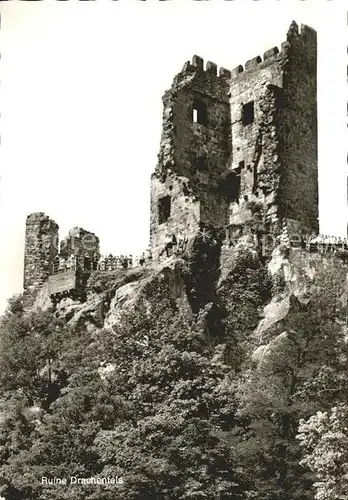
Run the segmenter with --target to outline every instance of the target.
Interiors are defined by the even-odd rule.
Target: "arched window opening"
[[[192,118],[194,123],[202,124],[203,125],[207,125],[207,107],[206,105],[201,99],[195,98],[193,104],[193,113]]]

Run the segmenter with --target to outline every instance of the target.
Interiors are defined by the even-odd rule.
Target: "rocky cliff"
[[[105,329],[111,333],[130,314],[136,316],[140,310],[150,316],[159,299],[158,290],[178,311],[200,322],[203,316],[213,335],[215,329],[229,333],[229,327],[249,332],[250,347],[256,349],[255,354],[263,352],[268,343],[273,341],[275,326],[282,323],[288,315],[309,303],[328,282],[334,289],[342,308],[346,306],[348,289],[346,255],[341,253],[310,253],[301,249],[291,249],[280,246],[274,249],[271,258],[266,259],[260,255],[257,248],[248,241],[240,242],[234,247],[220,247],[214,239],[199,237],[191,241],[190,247],[184,255],[170,257],[162,262],[136,269],[120,270],[109,272],[94,272],[88,281],[88,299],[83,303],[66,298],[55,305],[55,316],[67,322],[68,327],[74,328],[78,325],[83,325],[91,331]],[[47,287],[43,286],[32,309],[49,309],[53,306],[47,291]]]

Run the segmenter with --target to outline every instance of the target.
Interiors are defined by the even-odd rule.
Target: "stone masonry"
[[[78,263],[81,269],[88,270],[93,270],[97,268],[98,261],[100,257],[99,242],[99,238],[93,233],[79,227],[74,227],[69,231],[69,235],[63,240],[61,241],[60,248],[60,257],[67,259],[72,255],[76,256],[78,259]]]
[[[286,224],[299,233],[318,232],[317,116],[317,54],[316,31],[302,24],[300,31],[296,23],[292,22],[284,43],[265,52],[262,60],[259,55],[230,71],[222,67],[218,72],[216,63],[205,62],[196,55],[174,79],[172,86],[163,96],[163,126],[158,163],[151,179],[150,245],[155,259],[163,249],[166,235],[184,233],[187,238],[194,237],[199,229],[206,228],[223,229],[250,226],[255,204],[261,214],[263,231],[279,235]]]
[[[31,214],[27,217],[26,224],[24,268],[24,296],[26,305],[30,306],[36,295],[43,285],[48,283],[51,296],[64,291],[64,286],[67,292],[73,292],[80,297],[84,296],[86,283],[92,271],[96,269],[100,255],[99,248],[99,239],[95,234],[78,227],[71,229],[68,236],[59,243],[58,225],[45,214],[40,212]],[[63,272],[60,269],[60,263],[67,261],[73,255],[75,264],[73,269],[71,268]]]
[[[24,288],[28,293],[33,292],[40,288],[47,279],[49,275],[53,272],[53,265],[54,259],[58,254],[59,238],[58,234],[59,226],[44,213],[40,212],[31,214],[27,217],[26,224],[25,247],[24,270]]]

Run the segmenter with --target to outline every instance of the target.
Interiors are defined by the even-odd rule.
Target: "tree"
[[[306,466],[315,473],[317,479],[314,485],[316,491],[315,500],[348,500],[348,406],[345,404],[341,404],[326,412],[318,412],[307,420],[300,420],[298,439],[305,455],[300,464]]]
[[[300,500],[313,498],[312,484],[315,476],[309,469],[300,466],[301,450],[296,437],[300,418],[307,418],[316,411],[330,408],[335,401],[345,400],[347,393],[347,385],[342,375],[347,369],[347,347],[342,326],[338,320],[337,297],[330,289],[316,291],[312,299],[306,306],[299,304],[297,308],[288,314],[287,318],[273,328],[273,340],[259,352],[258,367],[252,366],[245,370],[241,379],[239,388],[241,429],[240,436],[236,441],[241,463],[249,470],[250,486],[250,497],[273,500],[279,499]]]
[[[122,475],[125,479],[124,485],[116,489],[121,498],[133,499],[140,498],[196,498],[243,498],[243,474],[235,467],[233,453],[225,436],[234,423],[236,406],[234,372],[227,361],[226,348],[219,335],[209,337],[205,335],[204,322],[177,309],[175,303],[167,299],[168,295],[165,283],[157,282],[151,285],[152,308],[150,315],[146,307],[139,307],[136,315],[128,315],[115,330],[112,337],[106,332],[100,332],[98,342],[106,362],[113,363],[116,368],[108,374],[117,395],[122,396],[129,404],[129,414],[125,420],[109,430],[101,430],[95,440],[95,446],[103,468],[103,474]],[[108,499],[113,490],[104,488],[96,493],[98,500]]]
[[[54,372],[65,373],[65,382],[60,387],[56,398],[47,406],[41,403],[42,413],[36,422],[28,419],[28,438],[24,445],[7,451],[1,471],[3,488],[3,494],[23,500],[49,499],[54,500],[95,500],[150,498],[243,498],[243,474],[234,465],[233,453],[225,437],[233,424],[236,407],[234,372],[227,361],[226,348],[218,334],[209,339],[205,334],[204,321],[178,309],[167,289],[168,284],[160,277],[147,283],[144,295],[146,299],[134,313],[126,315],[114,331],[100,330],[92,335],[82,326],[74,331],[62,330],[61,335],[55,336],[54,322],[48,313],[44,322],[41,314],[34,322],[35,331],[40,331],[38,346],[45,346],[45,356],[32,356],[32,362],[44,361],[49,353]],[[87,487],[51,488],[37,482],[38,477],[68,477],[72,475],[81,477],[98,476],[123,476],[124,484]],[[29,396],[39,391],[40,377],[28,386],[24,375],[17,386]],[[7,345],[3,355],[18,347],[18,343],[29,334],[26,326],[22,336],[13,336],[13,342]],[[11,442],[8,420],[7,428],[3,428],[4,441]],[[17,318],[15,324],[22,327],[29,319],[22,316]],[[10,401],[14,394],[14,388],[9,385]],[[46,346],[46,341],[57,338],[57,342]],[[24,367],[30,375],[31,364]]]

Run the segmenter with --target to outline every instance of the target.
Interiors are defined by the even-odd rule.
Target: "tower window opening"
[[[53,274],[57,274],[59,269],[59,260],[60,262],[59,256],[56,256],[53,261],[53,271],[52,269]]]
[[[194,123],[202,124],[203,125],[207,125],[207,107],[205,103],[201,100],[196,98],[193,103],[193,110],[192,119]]]
[[[201,156],[197,158],[197,162],[196,163],[197,167],[197,171],[202,172],[206,171],[207,169],[207,165],[205,157]]]
[[[285,101],[284,90],[280,88],[277,87],[276,90],[276,96],[275,105],[277,109],[284,109],[285,105]]]
[[[242,122],[244,126],[251,124],[254,122],[254,101],[250,101],[250,102],[244,105],[243,104],[242,113]]]
[[[90,258],[88,257],[84,257],[83,266],[84,271],[89,271],[93,270],[92,267],[92,262]]]
[[[241,170],[242,169],[238,168],[228,174],[225,180],[223,188],[223,193],[226,198],[231,202],[238,202],[240,196],[241,182]]]
[[[158,216],[159,224],[161,224],[167,221],[170,216],[171,208],[171,200],[170,196],[166,196],[158,200]]]

